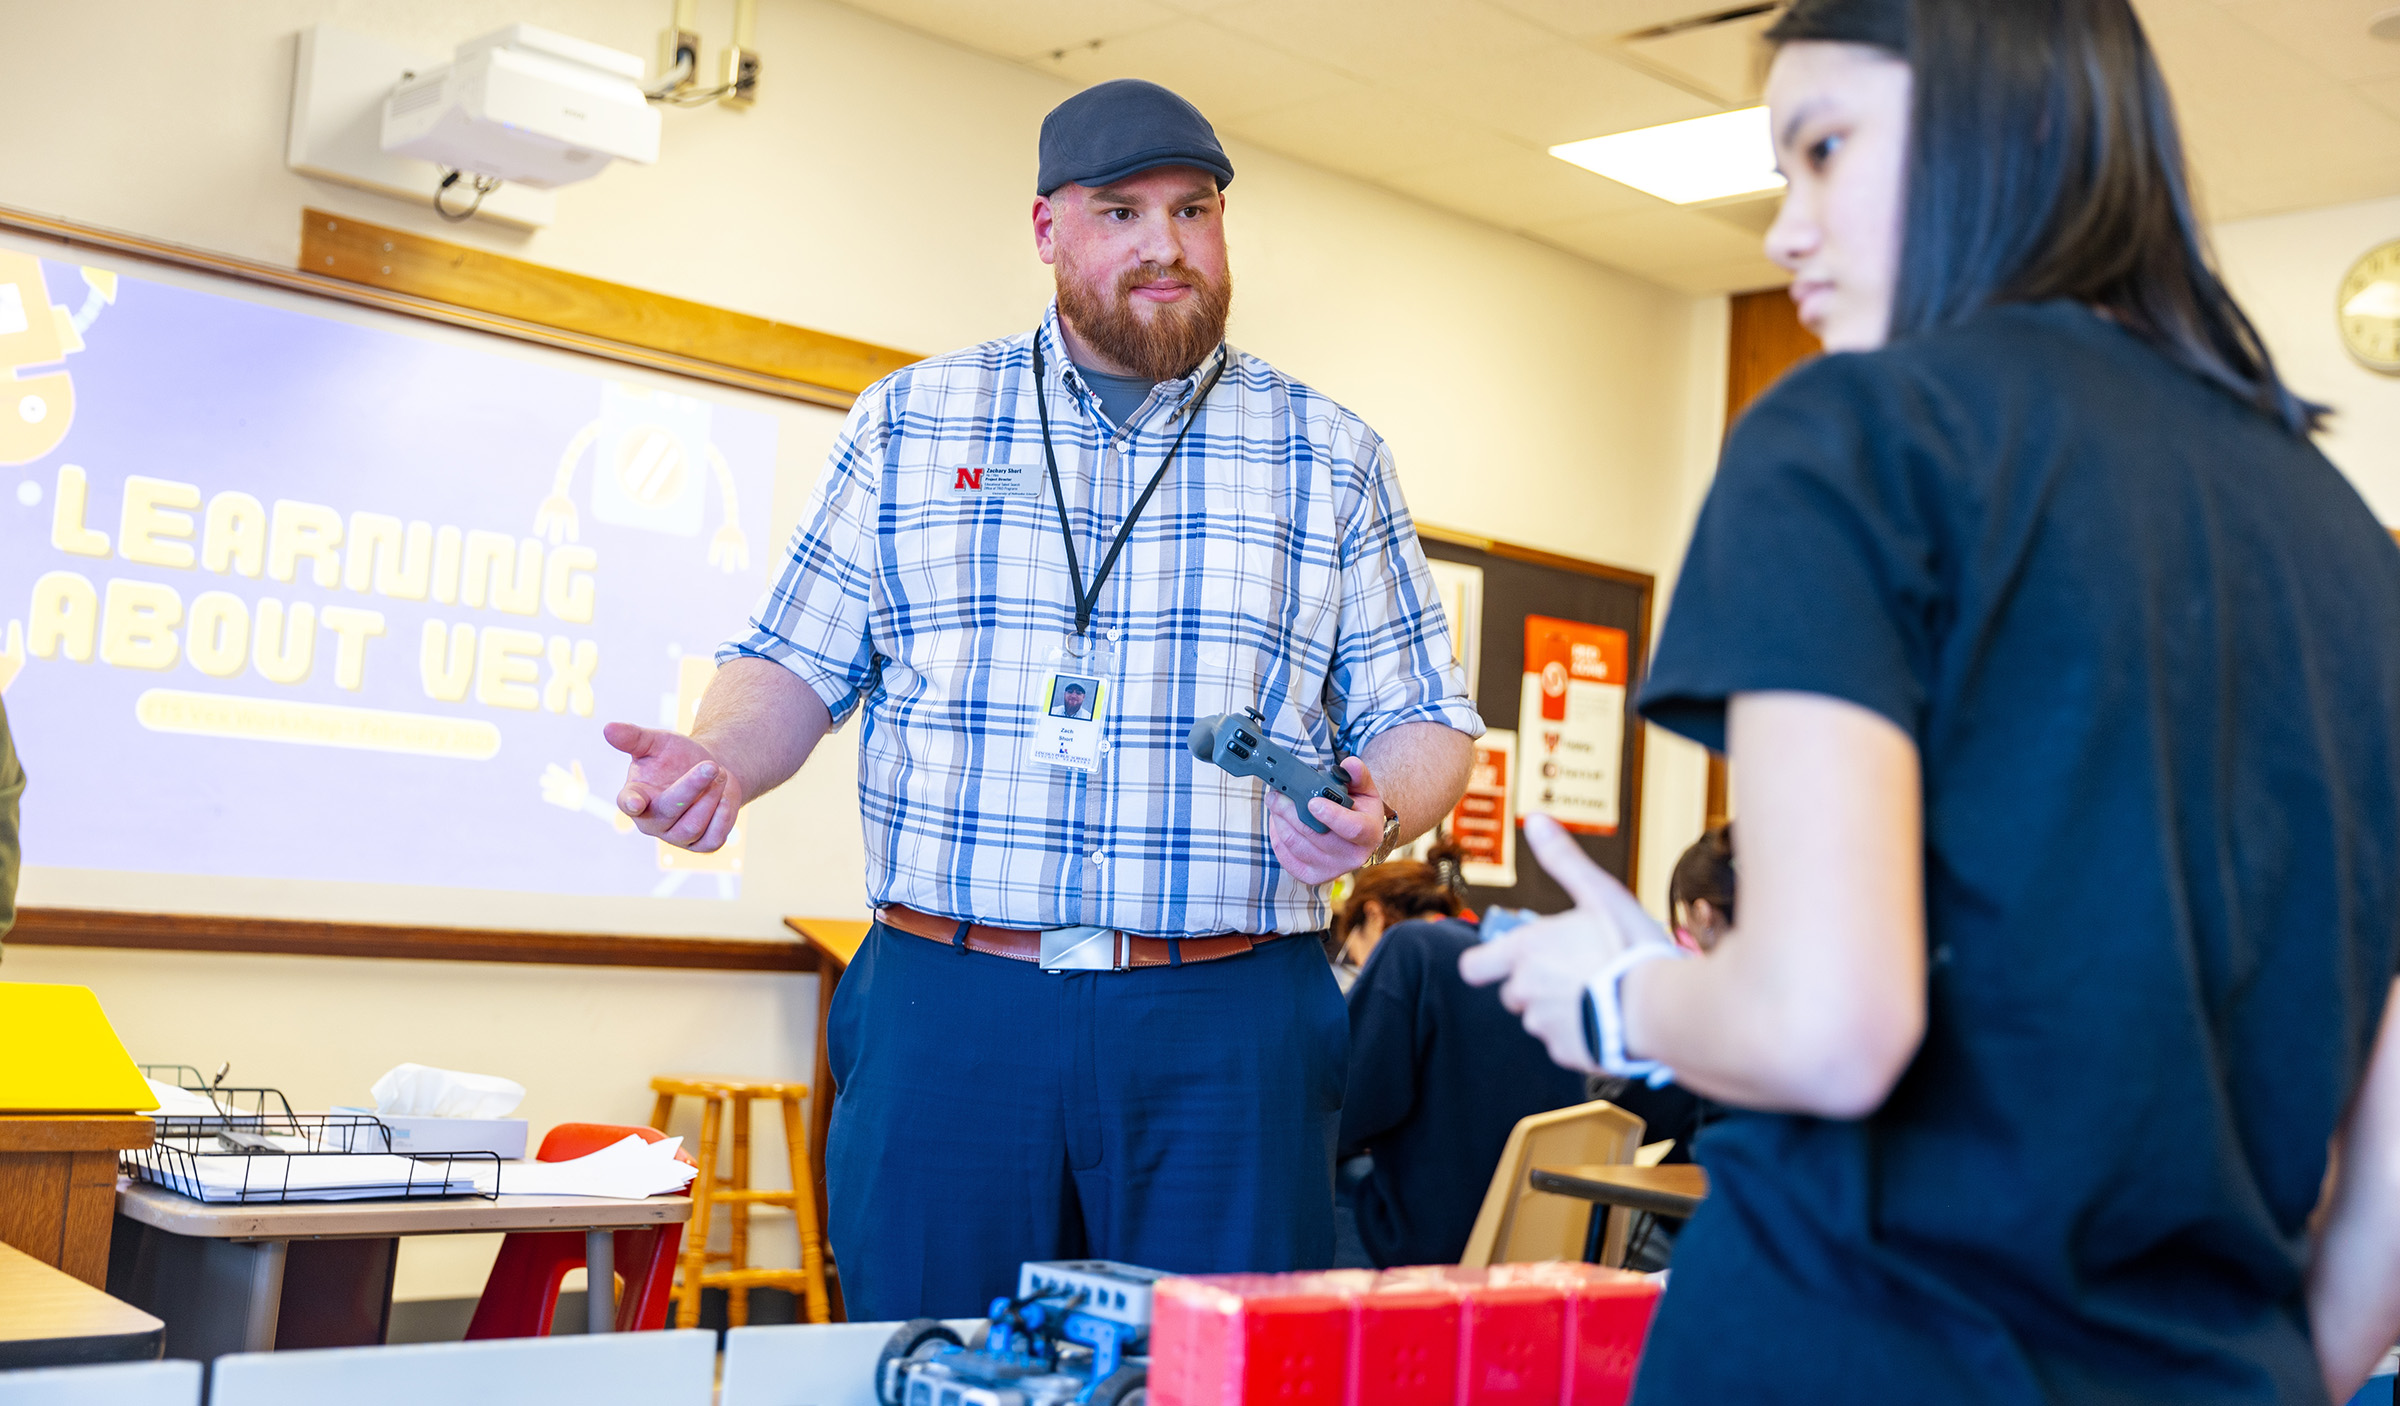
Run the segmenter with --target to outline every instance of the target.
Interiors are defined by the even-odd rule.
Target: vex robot
[[[1153,1287],[1161,1272],[1105,1261],[1027,1262],[1021,1268],[1017,1295],[993,1300],[987,1322],[968,1343],[937,1319],[916,1319],[902,1325],[885,1348],[877,1370],[877,1398],[887,1406],[1142,1406],[1147,1400],[1147,1357]]]

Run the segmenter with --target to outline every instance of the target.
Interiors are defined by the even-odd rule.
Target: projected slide
[[[609,718],[687,726],[717,641],[736,632],[762,587],[777,421],[764,411],[586,374],[545,358],[0,251],[0,686],[30,778],[22,829],[26,863],[74,868],[703,899],[738,897],[742,846],[694,857],[639,836],[610,803],[623,768],[598,731]]]

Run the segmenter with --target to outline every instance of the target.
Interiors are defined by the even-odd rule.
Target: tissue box
[[[371,1109],[335,1108],[337,1113],[360,1113],[378,1117],[390,1129],[392,1153],[404,1155],[425,1155],[456,1152],[493,1152],[504,1160],[522,1160],[526,1154],[529,1124],[524,1118],[460,1118],[407,1115],[375,1115]]]

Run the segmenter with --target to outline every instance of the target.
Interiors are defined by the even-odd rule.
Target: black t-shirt
[[[1385,933],[1348,996],[1352,1043],[1339,1140],[1345,1154],[1372,1152],[1374,1170],[1355,1192],[1359,1232],[1370,1257],[1383,1266],[1455,1263],[1463,1250],[1510,1132],[1520,1118],[1582,1102],[1583,1075],[1559,1068],[1500,1002],[1496,987],[1470,988],[1457,973],[1459,956],[1477,943],[1478,927],[1457,918],[1398,923]]]
[[[1848,699],[1888,718],[1915,740],[1923,765],[1930,1019],[1923,1046],[1883,1109],[1861,1122],[1733,1112],[1697,1139],[1713,1191],[1678,1245],[1675,1276],[1651,1337],[1636,1401],[2323,1402],[2302,1296],[2307,1232],[2333,1133],[2364,1068],[2389,989],[2400,922],[2400,554],[2352,488],[2315,449],[2087,309],[2064,303],[2002,308],[1873,354],[1827,356],[1794,372],[1739,422],[1695,533],[1642,704],[1653,722],[1721,746],[1724,700],[1738,692],[1798,690]]]

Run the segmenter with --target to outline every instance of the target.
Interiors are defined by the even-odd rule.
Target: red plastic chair
[[[548,1335],[564,1276],[572,1269],[586,1267],[585,1236],[579,1231],[513,1232],[506,1235],[465,1335],[468,1340]],[[683,1225],[672,1224],[641,1230],[618,1230],[613,1234],[615,1271],[624,1283],[617,1301],[615,1331],[659,1330],[666,1324]],[[636,1135],[655,1144],[666,1135],[642,1126],[569,1123],[554,1127],[543,1140],[535,1160],[550,1162],[576,1159]],[[678,1151],[678,1160],[691,1164],[691,1156]]]

